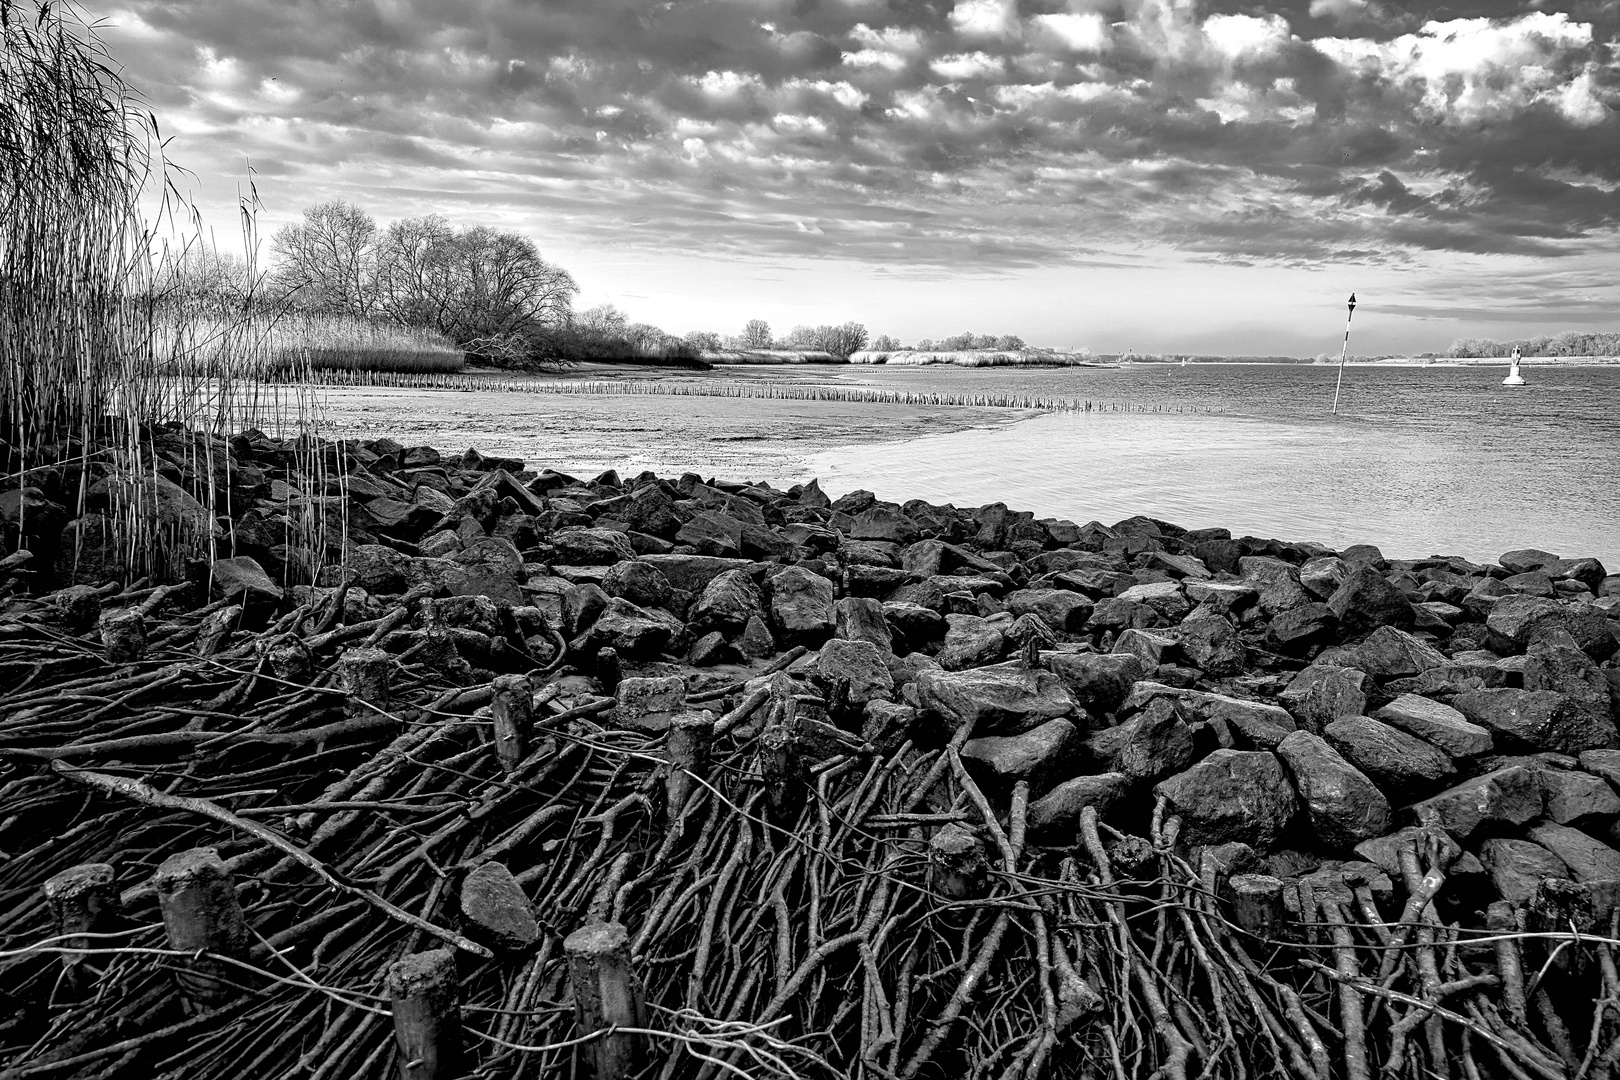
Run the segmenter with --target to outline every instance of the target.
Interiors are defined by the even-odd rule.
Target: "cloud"
[[[175,155],[190,167],[234,176],[249,159],[286,215],[311,193],[354,198],[386,217],[433,211],[487,214],[602,247],[857,259],[876,265],[994,269],[1077,260],[1106,246],[1164,245],[1200,259],[1300,267],[1341,259],[1401,266],[1448,253],[1512,255],[1556,261],[1613,249],[1620,218],[1620,15],[1612,4],[1457,19],[1392,14],[1354,0],[1219,5],[1191,0],[958,0],[954,4],[701,0],[659,5],[621,0],[495,1],[449,6],[414,0],[326,8],[267,0],[127,0],[108,39],[177,141]]]

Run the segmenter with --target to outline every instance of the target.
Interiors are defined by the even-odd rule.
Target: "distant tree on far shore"
[[[378,232],[374,219],[359,207],[341,199],[306,207],[299,222],[281,227],[272,237],[272,251],[277,261],[271,276],[272,285],[299,308],[312,314],[370,316],[376,306],[375,278]]]
[[[902,350],[902,346],[898,340],[886,334],[877,337],[871,344],[871,350],[879,352],[893,352]]]
[[[773,339],[770,326],[765,320],[753,319],[746,323],[738,340],[741,347],[747,349],[768,349],[772,347]]]
[[[693,331],[686,334],[684,338],[685,343],[698,352],[712,352],[720,350],[723,344],[721,336],[717,333],[706,331]]]
[[[968,351],[1019,351],[1028,347],[1020,336],[1011,334],[995,335],[965,332],[941,339],[921,339],[916,346],[917,351],[963,352]]]
[[[845,358],[867,346],[868,334],[864,325],[852,321],[839,325],[803,326],[795,327],[784,343],[790,348],[804,350],[822,351]]]
[[[1508,358],[1517,347],[1524,356],[1620,356],[1620,333],[1567,331],[1556,335],[1546,335],[1532,338],[1502,341],[1482,338],[1467,338],[1456,340],[1448,351],[1450,358]]]

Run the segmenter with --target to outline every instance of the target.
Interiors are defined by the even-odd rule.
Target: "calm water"
[[[883,385],[971,393],[981,390],[1065,396],[1207,412],[1049,414],[1015,425],[831,450],[812,457],[808,469],[832,493],[863,486],[893,499],[916,497],[971,506],[996,500],[1043,515],[1110,522],[1141,512],[1191,527],[1220,525],[1244,533],[1343,545],[1371,541],[1398,558],[1444,553],[1489,560],[1515,547],[1536,546],[1567,556],[1595,555],[1620,572],[1620,367],[1541,367],[1525,369],[1528,387],[1503,388],[1501,368],[1347,368],[1339,415],[1331,415],[1334,367],[1198,366],[1031,370],[877,368],[850,372],[846,378]]]

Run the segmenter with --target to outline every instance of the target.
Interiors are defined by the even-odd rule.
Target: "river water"
[[[915,497],[967,506],[993,501],[1081,522],[1146,514],[1189,527],[1225,526],[1234,532],[1322,542],[1335,547],[1370,541],[1395,558],[1445,553],[1483,560],[1529,545],[1567,556],[1596,556],[1620,572],[1620,367],[1526,367],[1528,386],[1503,388],[1501,368],[1347,367],[1338,415],[1332,413],[1335,367],[1246,365],[1134,365],[1118,369],[874,369],[845,376],[882,385],[973,394],[983,389],[1128,403],[1148,411],[1051,414],[996,428],[831,449],[812,457],[807,467],[830,493],[862,486],[894,499]]]

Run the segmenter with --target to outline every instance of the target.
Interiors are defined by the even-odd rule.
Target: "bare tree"
[[[367,212],[348,202],[337,200],[306,208],[300,222],[282,227],[273,237],[271,248],[279,261],[272,279],[275,287],[298,307],[321,313],[367,316],[373,313],[375,296],[373,281],[376,265],[378,230],[375,222]]]
[[[685,335],[684,340],[687,345],[697,352],[712,352],[720,350],[722,346],[721,336],[717,333],[705,331],[692,331]]]
[[[891,336],[885,334],[877,337],[871,344],[872,349],[879,352],[889,352],[900,351],[902,347],[900,342]]]
[[[375,281],[378,309],[392,320],[409,325],[430,326],[442,330],[450,320],[450,309],[455,300],[456,234],[449,222],[438,214],[420,218],[404,219],[390,225],[380,240]]]
[[[482,341],[495,341],[566,323],[577,286],[568,272],[546,262],[529,238],[480,226],[458,233],[453,242],[452,303],[440,328],[456,340],[470,347]]]
[[[765,320],[755,319],[747,322],[743,329],[742,337],[743,347],[751,349],[768,349],[772,347],[773,340],[769,324]]]

